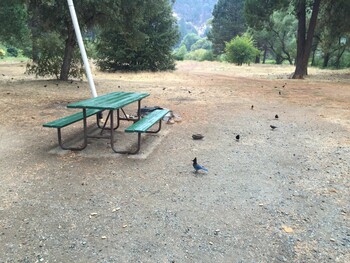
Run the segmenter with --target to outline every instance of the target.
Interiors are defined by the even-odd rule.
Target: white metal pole
[[[97,97],[97,95],[95,87],[90,68],[87,56],[82,37],[79,25],[74,6],[73,0],[67,0],[72,20],[76,35],[78,44],[79,46],[82,57],[84,64],[85,69],[92,95],[93,97]]]

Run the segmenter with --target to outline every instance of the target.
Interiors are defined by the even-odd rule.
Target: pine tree
[[[213,12],[212,28],[208,35],[208,39],[212,41],[214,54],[218,55],[223,53],[225,49],[225,42],[229,41],[236,36],[244,33],[246,29],[245,25],[244,10],[244,0],[219,0],[215,6]]]
[[[172,9],[168,0],[151,0],[147,1],[135,0],[122,0],[120,9],[118,14],[113,21],[103,28],[97,48],[98,54],[98,64],[102,70],[112,71],[121,70],[133,71],[146,70],[155,71],[173,69],[175,68],[175,63],[172,54],[172,47],[177,43],[178,37],[178,30],[176,20],[172,15]]]

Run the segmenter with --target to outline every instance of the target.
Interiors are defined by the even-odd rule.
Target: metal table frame
[[[88,138],[110,139],[111,146],[112,150],[116,153],[128,154],[132,154],[137,153],[140,147],[140,138],[141,134],[138,133],[138,145],[136,151],[127,151],[117,150],[115,146],[115,136],[114,132],[119,126],[121,120],[137,122],[141,116],[141,100],[150,95],[147,93],[117,92],[112,92],[104,95],[89,99],[72,103],[66,106],[69,108],[79,108],[83,110],[84,141],[82,147],[77,150],[85,149],[87,145]],[[87,121],[86,110],[89,109],[99,109],[105,111],[109,111],[106,119],[104,124],[102,126],[98,117],[97,119],[97,126],[101,129],[100,136],[95,136],[89,135],[87,131]],[[137,114],[136,118],[132,118],[128,117],[123,108],[124,107],[131,104],[137,102]],[[114,111],[117,111],[116,120],[117,120],[116,127],[114,127]],[[108,130],[110,132],[109,136],[103,136],[104,130]],[[109,119],[110,127],[105,127]],[[119,113],[122,112],[123,116]]]

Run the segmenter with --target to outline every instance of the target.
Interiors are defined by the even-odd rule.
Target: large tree
[[[150,0],[146,1],[140,0],[121,0],[121,4],[117,14],[101,29],[101,33],[97,47],[98,55],[98,64],[102,70],[114,71],[117,70],[128,70],[132,71],[145,70],[157,71],[162,70],[174,69],[175,65],[172,55],[172,49],[178,40],[178,28],[176,23],[176,19],[172,16],[172,9],[169,0]]]
[[[215,6],[213,12],[212,28],[208,34],[208,39],[212,41],[214,54],[218,55],[223,53],[225,49],[225,42],[229,42],[232,38],[245,32],[246,28],[245,24],[244,11],[244,0],[219,0]]]
[[[22,0],[0,0],[0,42],[8,45],[13,46],[24,49],[29,43],[29,29],[27,25],[27,17],[28,19],[27,8],[25,4],[24,4]]]
[[[69,76],[76,76],[81,71],[77,68],[81,67],[80,56],[77,50],[77,43],[74,29],[69,12],[67,1],[57,0],[27,0],[28,8],[30,16],[30,26],[32,34],[33,48],[33,68],[36,73],[48,74],[44,67],[55,64],[56,66],[54,70],[57,72],[57,66],[60,65],[59,74],[58,78],[61,80],[68,80]],[[102,11],[106,1],[101,1],[93,0],[89,1],[75,0],[74,3],[80,26],[83,32],[87,32],[92,26],[97,17],[103,13]],[[55,42],[50,42],[45,40],[49,35],[57,37]],[[53,52],[57,52],[55,56],[51,56]]]
[[[323,0],[293,0],[295,1],[277,0],[262,1],[254,0],[246,0],[245,5],[245,12],[247,19],[249,25],[254,28],[263,28],[267,19],[272,13],[274,10],[285,9],[291,6],[298,21],[297,38],[297,45],[296,66],[295,71],[292,77],[295,78],[303,78],[307,73],[307,69],[313,41],[315,29],[317,24],[317,20],[321,2]]]
[[[308,64],[312,46],[313,39],[317,21],[321,0],[316,0],[312,1],[311,5],[307,6],[307,0],[297,0],[295,7],[296,16],[298,20],[297,41],[297,46],[296,67],[294,72],[292,78],[297,79],[302,79],[307,73]],[[307,24],[307,10],[311,10],[311,17]]]
[[[346,38],[350,36],[350,1],[344,0],[325,0],[324,4],[321,6],[320,15],[319,25],[317,31],[318,46],[322,53],[323,57],[323,61],[322,66],[325,67],[330,66],[340,67],[340,60],[342,56],[346,50],[350,45],[349,41],[343,42]]]

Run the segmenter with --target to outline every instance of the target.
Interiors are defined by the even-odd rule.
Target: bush
[[[249,63],[255,60],[255,58],[259,52],[254,46],[252,38],[248,36],[237,36],[230,41],[225,43],[226,60],[232,63],[236,63],[237,65],[241,65],[244,63],[250,64]]]
[[[13,47],[9,47],[8,49],[7,47],[7,52],[8,56],[13,57],[18,57],[18,51],[17,49]]]
[[[61,68],[63,62],[64,50],[64,45],[62,45],[63,41],[57,33],[48,33],[46,37],[41,39],[38,43],[40,50],[38,61],[33,62],[27,64],[26,74],[34,74],[37,76],[54,76],[58,79],[60,78]],[[79,78],[83,75],[84,69],[79,55],[78,50],[76,50],[73,57],[70,68],[69,76]]]
[[[204,61],[212,61],[214,60],[214,56],[212,51],[210,50],[201,49],[197,49],[197,50],[187,53],[187,55],[185,57],[185,59],[189,60]]]
[[[5,58],[3,57],[7,54],[6,53],[4,49],[0,49],[0,58]]]
[[[184,60],[185,57],[187,53],[187,49],[185,45],[182,45],[182,46],[175,50],[173,54],[175,59],[178,60]]]
[[[211,50],[212,48],[212,42],[206,39],[206,38],[202,38],[200,39],[191,46],[191,51],[197,50],[198,49],[202,49]]]

